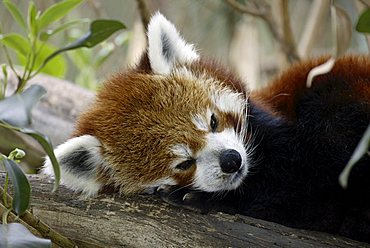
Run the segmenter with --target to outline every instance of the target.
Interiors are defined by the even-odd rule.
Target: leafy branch
[[[73,241],[62,235],[53,229],[41,220],[28,211],[25,211],[20,217],[10,211],[7,215],[7,220],[13,222],[19,219],[23,222],[38,231],[43,237],[51,239],[53,243],[54,243],[62,247],[76,247],[76,245]],[[0,197],[4,198],[4,197],[8,199],[8,203],[0,204],[0,215],[4,215],[9,211],[5,204],[10,204],[14,199],[0,186]],[[28,240],[33,243],[33,239]],[[12,235],[11,231],[9,234]],[[7,238],[6,236],[2,238]]]
[[[15,4],[9,0],[4,0],[3,4],[21,28],[26,34],[14,33],[3,33],[0,27],[0,42],[5,53],[8,65],[1,66],[3,76],[0,80],[0,128],[3,128],[28,135],[39,143],[50,158],[54,171],[55,178],[53,192],[57,189],[60,181],[60,169],[49,138],[43,134],[28,128],[31,123],[31,110],[46,92],[44,88],[38,85],[32,85],[26,89],[27,82],[41,72],[48,72],[48,67],[57,68],[61,60],[55,64],[62,53],[84,47],[91,48],[105,40],[114,33],[125,28],[123,23],[113,20],[96,20],[90,23],[89,31],[77,40],[58,49],[48,42],[51,37],[77,24],[84,23],[87,19],[74,20],[53,28],[49,26],[62,18],[79,5],[83,0],[65,0],[54,4],[42,12],[37,9],[33,1],[29,2],[27,15],[23,15]],[[2,223],[6,224],[10,216],[17,216],[11,220],[19,218],[39,231],[42,236],[50,238],[57,244],[63,247],[74,247],[75,243],[62,236],[40,221],[27,210],[29,206],[31,189],[26,176],[17,163],[25,154],[22,150],[16,149],[7,156],[0,153],[0,163],[4,167],[6,175],[4,187],[0,187],[0,194],[2,198],[0,202],[0,211],[3,215]],[[15,91],[12,96],[7,96],[8,74],[7,68],[11,69],[16,76],[18,83]],[[29,235],[18,225],[0,225],[0,228],[6,230],[9,236],[1,237],[6,240],[16,233],[23,232],[25,236]],[[14,56],[24,66],[22,71],[17,70],[13,61]],[[9,180],[13,183],[14,199],[8,195]],[[29,241],[35,245],[39,240],[35,237]]]

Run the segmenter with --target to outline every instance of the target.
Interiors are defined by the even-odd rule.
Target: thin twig
[[[287,41],[284,35],[283,30],[281,33],[274,19],[271,10],[271,6],[264,1],[252,2],[255,6],[254,7],[247,3],[245,5],[241,4],[235,0],[225,0],[225,2],[235,9],[244,14],[248,14],[263,19],[267,25],[268,28],[273,36],[279,43],[288,61],[292,62],[300,59],[294,45],[291,45],[291,41]],[[284,23],[290,27],[286,27],[287,30],[291,29],[290,25],[290,21]]]
[[[138,8],[142,22],[143,26],[146,32],[150,19],[151,15],[147,4],[145,0],[137,0]]]
[[[262,17],[266,14],[262,12],[260,12],[262,11],[251,6],[244,5],[234,0],[226,0],[226,1],[230,6],[239,11],[243,13],[251,15],[257,17]]]
[[[43,237],[51,239],[52,242],[62,247],[70,248],[74,248],[77,247],[76,243],[54,230],[45,223],[28,211],[26,211],[23,215],[19,217],[20,219],[39,232]],[[6,193],[5,193],[3,188],[0,185],[0,198],[5,194],[7,194],[8,203],[4,203],[7,204],[12,201],[12,197]],[[9,219],[12,221],[16,220],[17,216],[12,211],[9,215]],[[7,210],[7,208],[2,204],[0,204],[0,214]]]
[[[284,43],[283,44],[285,47],[284,51],[287,51],[288,61],[293,62],[299,60],[299,55],[298,55],[295,43],[291,26],[290,18],[289,13],[289,4],[288,0],[281,0],[281,15],[283,20],[282,24],[283,30]]]
[[[362,4],[369,8],[370,8],[370,1],[368,0],[359,0]]]
[[[17,72],[14,67],[12,60],[8,51],[6,47],[4,45],[3,47],[4,51],[7,59],[8,60],[8,64],[11,69],[18,79],[21,77],[17,74]]]

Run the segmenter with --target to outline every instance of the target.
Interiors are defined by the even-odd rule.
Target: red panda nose
[[[239,170],[239,169],[241,165],[242,159],[240,155],[236,150],[230,149],[222,152],[220,156],[220,164],[222,172],[227,173],[233,173]]]

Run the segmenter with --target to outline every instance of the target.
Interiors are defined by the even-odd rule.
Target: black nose
[[[230,149],[222,152],[220,156],[220,162],[221,170],[225,173],[233,173],[239,170],[239,169],[241,165],[242,159],[240,155],[236,150]]]

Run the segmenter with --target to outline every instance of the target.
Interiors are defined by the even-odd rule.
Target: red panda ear
[[[199,57],[192,44],[187,44],[181,37],[173,24],[166,19],[163,15],[158,12],[151,18],[148,28],[148,52],[149,62],[153,72],[159,74],[167,75],[171,72],[175,63],[190,63],[198,59]]]

